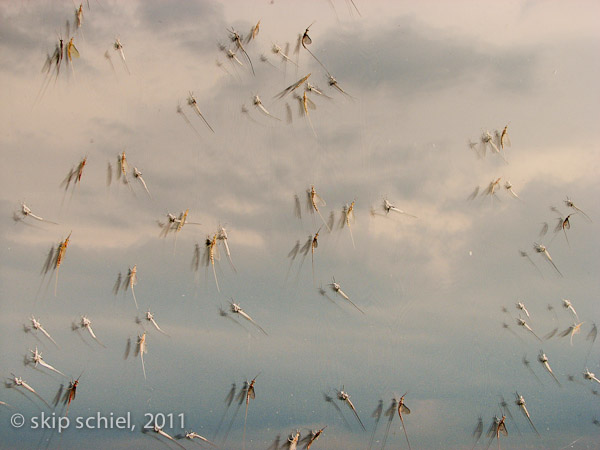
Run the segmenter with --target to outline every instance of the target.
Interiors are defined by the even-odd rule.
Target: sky
[[[385,409],[403,394],[412,414],[402,416],[413,449],[486,448],[485,432],[505,399],[510,412],[500,444],[504,449],[598,449],[600,412],[597,382],[584,379],[583,371],[600,372],[600,350],[590,334],[600,314],[597,304],[599,263],[600,77],[597,1],[421,2],[347,1],[91,1],[83,5],[83,24],[77,29],[72,1],[0,2],[0,122],[1,179],[0,204],[0,372],[7,386],[0,394],[1,448],[107,448],[177,448],[172,441],[140,430],[155,413],[175,418],[163,428],[170,436],[193,430],[225,448],[265,449],[299,429],[302,436],[327,426],[312,448],[361,449],[383,447],[387,418],[371,416],[381,399]],[[21,377],[49,404],[61,385],[80,377],[76,399],[69,405],[68,418],[130,414],[136,430],[68,429],[62,433],[32,429],[31,419],[54,412],[35,395],[11,386],[13,375]],[[195,243],[203,249],[220,225],[226,227],[233,269],[221,241],[215,265],[192,270]],[[72,38],[81,56],[47,73],[41,69],[60,39]],[[278,93],[310,73],[308,81],[325,94],[306,93],[316,107],[304,114],[292,92],[277,99]],[[244,408],[224,401],[233,382],[239,388],[256,376],[256,398],[250,401],[244,434]],[[506,128],[511,145],[482,157],[481,135]],[[259,34],[230,60],[220,46],[236,50],[229,29],[246,36],[260,19]],[[136,306],[130,289],[113,295],[115,280],[137,265]],[[47,253],[71,235],[59,270],[43,271]],[[139,356],[124,359],[126,344],[146,332],[145,376]],[[326,221],[332,212],[336,223],[331,232],[305,202],[312,185],[324,202],[318,208]],[[186,226],[163,237],[158,222],[189,209]],[[399,418],[393,416],[386,447],[408,448]],[[318,231],[318,247],[304,258],[287,256],[298,241],[301,246]],[[67,377],[23,362],[36,345],[46,361]],[[233,300],[267,333],[240,317],[218,315]],[[62,180],[86,157],[80,182],[65,189]],[[124,152],[129,163],[128,185],[117,179],[117,157]],[[523,395],[539,438],[515,404],[516,391]],[[33,314],[59,344],[32,330],[25,332]],[[355,201],[351,226],[339,227],[343,207]],[[348,392],[366,431],[336,393]],[[294,54],[297,37],[307,29],[312,43]],[[186,102],[191,92],[213,133]],[[86,315],[100,344],[85,329],[71,330]],[[544,351],[560,386],[536,359]],[[472,434],[481,416],[485,433],[476,445]],[[556,267],[533,248],[535,242],[545,245]],[[22,414],[26,425],[17,429],[9,424],[13,414]],[[289,63],[271,50],[276,43],[284,52],[289,42]],[[582,323],[578,335],[559,337],[570,326]],[[334,279],[355,306],[330,289]],[[558,220],[569,216],[570,229],[554,231]],[[149,309],[166,336],[143,318]],[[45,222],[21,214],[23,202]],[[142,173],[150,195],[133,175],[133,166]],[[294,215],[294,195],[301,200],[301,220]],[[383,210],[384,199],[408,214]],[[257,94],[269,116],[252,103]],[[520,315],[534,333],[516,324]],[[112,44],[119,38],[125,61]],[[578,317],[562,304],[569,298]],[[330,74],[344,93],[328,84]],[[493,196],[485,192],[499,178]],[[530,317],[515,307],[524,302]],[[179,440],[187,449],[198,444]]]

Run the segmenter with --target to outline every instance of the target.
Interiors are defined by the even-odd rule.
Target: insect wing
[[[498,427],[498,431],[505,436],[508,436],[508,432],[506,426],[504,422],[502,422]]]
[[[404,405],[401,405],[400,410],[402,413],[406,414],[410,414],[411,412],[409,408]]]

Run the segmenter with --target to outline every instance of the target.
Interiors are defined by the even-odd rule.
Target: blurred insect
[[[167,336],[170,336],[166,333],[159,327],[154,318],[154,314],[151,313],[150,310],[148,310],[145,315],[145,319],[150,322],[151,322],[154,327],[161,333]]]
[[[497,146],[490,132],[486,130],[481,136],[479,146],[480,150],[480,154],[484,157],[486,156],[487,148],[489,146],[492,152],[495,153],[500,154],[500,151]]]
[[[129,75],[131,75],[131,73],[128,67],[124,53],[123,48],[123,46],[120,41],[118,37],[116,37],[114,42],[113,45],[114,50],[119,52],[120,55],[124,65]]]
[[[350,396],[344,391],[344,387],[342,387],[342,390],[337,391],[337,398],[341,401],[345,403],[352,411],[360,424],[364,432],[366,429],[363,424],[358,414],[354,405],[350,399]]]
[[[472,193],[467,197],[467,201],[471,201],[475,199],[477,196],[479,192],[480,187],[478,186],[476,186]]]
[[[133,174],[135,179],[139,180],[145,190],[150,198],[152,198],[152,197],[143,178],[142,179],[142,174],[135,166],[133,169]]]
[[[486,189],[481,195],[489,195],[492,200],[495,196],[498,200],[498,198],[496,194],[496,189],[499,185],[501,178],[502,177],[500,177],[495,180],[492,180]]]
[[[515,393],[516,397],[515,403],[519,406],[519,408],[523,414],[527,419],[532,428],[538,436],[540,436],[538,431],[534,425],[532,421],[529,413],[526,407],[526,404],[523,396],[517,392]]]
[[[30,318],[32,326],[33,329],[37,331],[38,330],[42,332],[58,349],[58,345],[48,332],[46,331],[39,321],[37,321],[33,314]]]
[[[522,250],[519,250],[519,252],[520,256],[527,259],[534,267],[543,278],[543,275],[539,268],[537,266],[533,261],[526,251]]]
[[[574,335],[579,333],[581,328],[581,325],[586,322],[579,322],[581,323],[571,325],[564,331],[560,334],[560,337],[565,337],[569,335],[570,335],[570,341],[571,347],[573,344],[573,337]]]
[[[590,331],[587,335],[586,337],[586,341],[590,341],[590,346],[587,353],[586,358],[586,363],[589,356],[590,354],[594,344],[597,337],[598,331],[596,324],[594,323]]]
[[[307,196],[307,202],[306,207],[308,211],[312,214],[316,211],[318,213],[326,227],[331,233],[331,228],[325,221],[319,209],[319,206],[326,206],[325,202],[316,192],[314,185],[311,185],[310,189],[306,190]]]
[[[192,129],[197,136],[200,137],[200,134],[190,121],[189,119],[183,110],[181,106],[181,104],[178,104],[176,111]]]
[[[403,394],[405,395],[402,395],[398,402],[397,410],[400,418],[405,436],[409,450],[411,449],[410,443],[407,434],[403,418],[403,413],[407,415],[411,413],[410,409],[404,405],[404,399],[407,393]]]
[[[187,101],[188,104],[197,114],[204,122],[209,129],[214,133],[214,131],[201,112],[198,106],[197,101],[192,92],[189,92],[189,95]]]
[[[131,288],[134,301],[137,310],[139,309],[136,298],[135,294],[134,287],[137,283],[137,266],[135,263],[134,266],[128,269],[128,273],[123,283],[123,287],[126,292],[130,288]]]
[[[388,437],[391,424],[396,413],[398,401],[394,398],[393,398],[389,407],[384,413],[385,417],[388,417],[388,421],[386,427],[381,449],[383,450],[384,449],[387,442]]]
[[[475,428],[472,433],[472,436],[474,440],[474,442],[473,446],[471,450],[473,450],[479,441],[482,435],[483,431],[483,423],[481,415],[478,419],[478,422]]]
[[[509,137],[508,134],[508,124],[507,124],[502,131],[500,141],[501,147],[504,151],[505,146],[511,146],[511,142]]]
[[[64,376],[67,377],[63,373],[56,369],[52,366],[44,361],[42,357],[42,353],[38,351],[38,349],[36,345],[35,350],[29,350],[32,354],[30,362],[34,364],[35,368],[36,366],[37,368],[38,364],[54,372]]]
[[[534,243],[534,250],[538,253],[543,255],[546,259],[554,268],[561,277],[563,276],[553,261],[547,249],[544,245],[536,243]]]
[[[541,385],[542,383],[541,381],[535,372],[533,370],[530,365],[530,361],[527,358],[525,354],[522,359],[522,362],[524,365],[532,374],[537,380]]]
[[[106,50],[104,54],[104,58],[108,61],[111,67],[112,71],[116,78],[116,71],[110,54],[108,50]]]
[[[334,277],[333,280],[331,284],[329,285],[334,292],[346,300],[360,312],[363,314],[365,314],[358,306],[349,299],[348,295],[343,292],[341,288],[340,284],[335,281]]]
[[[544,367],[553,378],[558,385],[561,386],[560,382],[558,380],[554,374],[549,364],[548,359],[545,353],[541,350],[538,356],[538,360]]]
[[[565,201],[564,202],[567,207],[571,208],[580,213],[586,218],[587,218],[589,222],[592,222],[589,216],[583,211],[579,208],[567,197]]]
[[[103,343],[98,339],[93,330],[91,327],[91,322],[87,316],[83,315],[85,316],[81,316],[81,318],[79,326],[81,328],[86,328],[89,333],[94,340],[103,347],[105,347]]]
[[[227,395],[224,400],[226,404],[225,410],[220,420],[216,430],[214,434],[213,439],[215,439],[218,434],[223,422],[227,412],[233,401],[235,397],[236,387],[236,383],[232,383],[231,387]]]
[[[36,392],[34,388],[33,388],[26,382],[20,377],[17,377],[13,372],[11,382],[6,384],[9,387],[21,387],[35,395],[38,399],[42,401],[49,408],[51,408],[49,404]]]
[[[77,28],[81,28],[83,21],[84,14],[83,13],[83,7],[81,3],[78,8],[75,9],[75,20]]]
[[[371,417],[375,419],[375,424],[374,424],[369,443],[369,450],[371,450],[374,439],[375,434],[383,411],[383,400],[379,399],[378,405],[371,415]]]
[[[146,340],[146,333],[145,331],[142,335],[138,335],[135,352],[134,351],[134,355],[136,358],[139,354],[141,360],[144,378],[146,381],[146,375],[144,361],[144,354],[147,353]]]
[[[251,318],[247,313],[242,310],[240,306],[232,301],[230,303],[230,311],[235,314],[238,314],[245,319],[251,323],[255,326],[262,332],[266,335],[268,335],[266,331]]]
[[[266,115],[276,120],[280,121],[280,119],[274,116],[266,109],[262,103],[262,102],[258,95],[253,96],[253,103],[255,107],[256,107],[262,112]]]

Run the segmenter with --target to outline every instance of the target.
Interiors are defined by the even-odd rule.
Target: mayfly
[[[81,318],[79,326],[81,328],[86,328],[89,333],[94,340],[103,347],[106,347],[99,340],[95,334],[91,327],[91,322],[89,318],[88,319],[86,315],[82,316],[81,317]]]
[[[384,415],[389,418],[388,419],[388,420],[381,449],[383,450],[384,449],[387,442],[388,437],[390,428],[394,417],[395,417],[398,401],[394,398],[393,398],[389,407],[385,412]]]
[[[129,75],[130,74],[131,76],[131,73],[126,62],[125,55],[124,56],[123,46],[120,41],[118,37],[114,39],[116,40],[113,44],[113,48],[117,51],[118,51],[120,55],[124,65]]]
[[[366,430],[358,414],[354,405],[350,399],[350,396],[344,391],[344,387],[342,387],[342,390],[337,391],[337,398],[341,401],[347,404],[347,405],[353,412],[356,418],[360,424],[363,430],[366,431]]]
[[[340,87],[337,80],[332,75],[328,75],[328,82],[329,86],[333,87],[343,94],[353,99],[357,99],[356,98],[344,90]]]
[[[405,406],[404,401],[404,399],[407,393],[403,394],[405,395],[402,395],[398,402],[397,410],[400,418],[405,436],[409,449],[410,450],[411,448],[408,438],[403,418],[403,414],[407,414],[407,416],[411,412],[409,408]]]
[[[55,222],[50,221],[39,216],[34,214],[30,208],[24,203],[22,203],[21,206],[21,214],[25,217],[30,217],[36,220],[45,222],[57,225],[57,223]]]
[[[344,293],[344,292],[341,288],[340,284],[335,281],[334,277],[333,280],[331,284],[329,285],[334,292],[346,300],[360,312],[363,314],[365,314],[363,310],[362,310],[354,303],[350,300],[348,295]]]
[[[318,246],[318,241],[319,233],[321,228],[319,228],[313,237],[311,243],[311,256],[312,264],[313,284],[315,280],[314,261],[314,255],[315,251]]]
[[[311,430],[311,434],[307,436],[308,439],[305,448],[307,449],[305,450],[309,450],[313,443],[320,437],[327,425],[318,430]]]
[[[38,349],[36,345],[35,350],[29,350],[32,354],[30,362],[34,364],[36,368],[38,364],[54,372],[64,376],[67,377],[63,373],[56,369],[52,366],[44,361],[42,357],[42,353],[38,351]]]
[[[245,438],[247,418],[249,403],[250,399],[255,399],[255,388],[254,388],[256,380],[260,374],[259,372],[247,385],[245,395],[245,400],[246,404],[245,411],[244,427],[243,432],[243,447],[245,450]]]
[[[295,95],[300,105],[300,115],[306,117],[308,121],[312,131],[315,137],[317,137],[317,135],[311,120],[310,116],[309,109],[316,110],[316,105],[308,97],[306,91],[305,91],[302,96],[297,96]]]
[[[217,233],[217,240],[222,242],[225,248],[225,252],[227,256],[229,262],[234,272],[238,272],[237,271],[235,267],[231,258],[231,254],[228,243],[228,235],[226,229],[221,225],[220,224]]]
[[[521,311],[529,318],[530,318],[530,315],[524,304],[525,303],[519,302],[517,303],[516,304],[516,308]]]
[[[513,186],[509,180],[507,180],[504,185],[504,187],[514,198],[519,199],[521,198],[515,193],[515,191],[513,190]]]
[[[500,154],[500,151],[494,141],[492,136],[489,131],[485,131],[481,136],[480,141],[480,152],[483,157],[487,156],[486,155],[487,147],[490,146],[491,150],[496,153]]]
[[[71,66],[71,69],[74,76],[74,72],[73,61],[72,62],[73,57],[78,58],[80,57],[80,54],[73,41],[74,39],[75,38],[71,37],[67,45],[66,50],[67,60],[67,64]]]
[[[255,75],[255,74],[252,62],[244,47],[243,46],[241,36],[232,28],[232,29],[227,31],[230,33],[230,40],[235,43],[237,48],[241,50],[247,58],[251,68],[253,75]]]
[[[567,197],[565,201],[564,202],[566,206],[580,213],[585,217],[589,220],[588,221],[592,222],[589,216],[583,211],[579,208]]]
[[[299,441],[300,437],[300,433],[299,430],[297,430],[294,432],[288,437],[286,446],[288,450],[297,450],[297,445]]]
[[[197,439],[210,445],[213,447],[217,448],[217,445],[213,443],[201,435],[195,432],[191,431],[186,431],[185,434],[181,434],[174,437],[177,439],[185,439],[192,440]]]
[[[327,69],[321,62],[306,46],[312,44],[312,40],[308,34],[310,28],[314,23],[314,22],[306,28],[302,36],[300,41],[302,45],[308,52],[321,66],[325,71],[328,75],[330,73]]]
[[[144,377],[145,381],[147,379],[146,376],[144,361],[144,357],[143,355],[147,352],[146,343],[146,333],[145,331],[142,335],[138,335],[138,337],[134,354],[136,357],[139,355],[141,360]]]
[[[515,403],[519,406],[519,408],[523,414],[527,419],[532,428],[539,437],[539,433],[532,421],[529,413],[526,407],[526,404],[523,396],[517,392],[515,393],[516,397]]]
[[[272,115],[263,105],[261,100],[257,94],[253,98],[253,103],[255,107],[256,107],[266,115],[276,120],[280,121],[280,119]]]
[[[123,176],[123,183],[128,185],[129,181],[127,175],[129,170],[129,166],[126,155],[124,150],[121,154],[117,155],[117,167],[116,169],[117,179],[121,179]]]
[[[416,218],[418,217],[408,213],[400,209],[388,201],[387,198],[384,198],[383,203],[383,209],[386,214],[386,215],[391,211],[397,212],[397,213],[408,216],[409,217]]]
[[[72,233],[71,231],[64,241],[60,242],[57,249],[56,253],[55,262],[56,277],[55,282],[55,288],[54,293],[56,297],[57,294],[58,278],[60,266],[64,258],[70,239]]]
[[[252,40],[256,39],[259,33],[260,29],[260,20],[252,27],[251,27],[250,31],[247,36],[245,40],[246,43],[248,43]]]
[[[266,331],[251,318],[247,313],[242,310],[240,306],[232,301],[230,303],[230,311],[235,314],[238,314],[245,319],[250,322],[266,335],[268,335]]]
[[[67,416],[71,402],[75,399],[77,389],[81,375],[75,380],[71,380],[63,398],[63,402],[66,406],[66,411],[65,416]]]
[[[545,368],[548,372],[553,378],[560,387],[561,385],[560,383],[554,374],[549,364],[548,359],[545,353],[541,350],[538,356],[538,360]]]
[[[354,240],[351,226],[355,219],[354,211],[355,199],[349,205],[347,204],[343,207],[340,222],[340,228],[344,228],[347,224],[349,230],[353,246],[356,249]]]
[[[294,61],[293,61],[285,54],[280,46],[276,44],[273,44],[272,49],[271,51],[275,54],[279,55],[282,57],[283,61],[291,62],[292,64],[297,65]]]
[[[134,287],[137,283],[137,265],[134,264],[134,266],[128,269],[128,273],[123,283],[123,287],[126,291],[131,288],[134,301],[137,310],[139,309],[136,298],[135,294]]]
[[[487,436],[490,437],[490,441],[488,444],[488,448],[495,437],[498,444],[498,449],[500,449],[500,443],[499,438],[500,434],[505,435],[503,436],[508,436],[508,432],[505,423],[507,417],[503,415],[500,419],[495,417],[487,432]]]
[[[563,307],[571,312],[577,321],[579,320],[578,314],[577,313],[572,305],[571,301],[567,299],[562,299],[562,305]]]
[[[155,423],[152,427],[153,428],[146,428],[142,431],[145,432],[152,431],[161,436],[162,436],[176,444],[179,448],[185,449],[185,447],[177,442],[174,438],[164,431],[163,432],[163,428],[159,426]]]
[[[143,178],[142,177],[142,172],[140,172],[135,166],[133,169],[133,174],[135,179],[138,179],[147,193],[150,198],[152,198],[152,197]]]
[[[325,393],[323,393],[324,400],[328,403],[330,403],[337,411],[344,423],[348,429],[351,429],[350,425],[346,419],[338,405],[334,402],[334,398],[331,396]]]
[[[597,382],[598,383],[600,383],[600,380],[596,377],[594,373],[590,372],[589,369],[585,368],[587,369],[583,372],[583,375],[584,379]]]
[[[58,349],[58,345],[48,332],[46,331],[39,321],[37,321],[33,314],[30,318],[32,326],[33,329],[41,331]]]
[[[496,194],[496,189],[500,184],[501,177],[491,181],[485,191],[480,194],[483,195],[489,195],[492,200],[493,200],[494,195],[497,199],[498,198]]]
[[[524,328],[532,334],[541,342],[543,342],[542,341],[532,329],[524,320],[519,317],[519,318],[516,319],[517,325],[518,325]]]
[[[211,265],[213,272],[217,289],[220,293],[220,290],[217,278],[215,266],[215,258],[218,258],[217,239],[218,233],[215,233],[212,238],[207,237],[205,243],[205,260],[204,262],[206,266]]]
[[[149,311],[151,310],[148,310],[145,315],[145,319],[148,321],[152,323],[152,324],[156,329],[158,331],[163,334],[167,336],[170,336],[166,333],[159,327],[154,318],[154,314]]]
[[[503,130],[501,134],[500,141],[501,147],[504,151],[505,146],[511,146],[511,142],[509,137],[508,134],[508,125],[506,125]]]
[[[21,387],[25,389],[33,394],[37,397],[49,408],[51,408],[49,404],[34,390],[31,386],[20,377],[15,376],[17,375],[12,374],[13,378],[12,380],[12,384],[8,386],[17,387]]]
[[[214,133],[213,129],[208,122],[201,112],[198,106],[197,101],[192,92],[189,92],[189,95],[187,100],[188,104],[197,114],[204,122],[209,129]]]
[[[573,336],[576,334],[580,333],[581,325],[586,322],[579,322],[581,323],[571,325],[564,331],[560,334],[560,337],[565,337],[570,334],[570,341],[571,347],[573,344]]]
[[[310,189],[306,191],[307,193],[307,209],[311,214],[315,211],[318,213],[330,233],[332,228],[327,224],[320,211],[318,206],[326,206],[325,202],[316,192],[314,185],[311,185]]]
[[[323,93],[320,89],[308,82],[306,82],[305,89],[306,92],[310,92],[326,98],[331,100],[333,98]]]
[[[534,243],[534,250],[538,253],[543,255],[547,260],[553,266],[557,272],[561,277],[563,276],[553,261],[547,249],[544,245],[536,243]]]
[[[282,98],[286,95],[292,92],[303,84],[311,75],[311,73],[310,73],[305,76],[296,82],[289,86],[281,92],[275,95],[274,97],[281,99]]]
[[[375,434],[376,431],[383,411],[383,400],[379,399],[378,405],[371,415],[371,417],[375,419],[375,424],[374,424],[369,443],[369,450],[371,450]]]

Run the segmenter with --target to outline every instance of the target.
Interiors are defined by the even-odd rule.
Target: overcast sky
[[[406,430],[414,449],[472,448],[472,433],[481,415],[487,430],[504,396],[512,413],[501,448],[574,448],[596,448],[600,429],[592,420],[600,418],[598,384],[583,378],[584,369],[600,373],[599,344],[586,339],[599,319],[599,249],[600,33],[596,28],[600,5],[594,1],[428,2],[354,1],[360,13],[348,1],[90,1],[78,30],[72,1],[4,1],[0,6],[0,147],[2,154],[0,204],[0,375],[20,375],[49,403],[66,378],[22,363],[36,344],[48,363],[81,383],[68,417],[131,412],[136,431],[68,430],[60,437],[8,424],[14,412],[28,419],[50,410],[34,396],[9,387],[1,391],[2,448],[58,447],[162,448],[176,445],[139,432],[147,413],[185,414],[184,426],[220,443],[236,409],[223,403],[230,387],[260,374],[247,412],[246,449],[266,449],[279,436],[327,427],[313,448],[362,449],[369,447],[376,405],[406,393]],[[215,234],[220,224],[226,227],[235,273],[222,247],[215,267],[219,291],[210,265],[192,272],[194,245]],[[279,100],[276,95],[310,72],[309,81],[330,98],[307,93],[316,106],[304,117],[292,93]],[[81,57],[47,74],[41,70],[60,38],[72,37]],[[512,146],[480,158],[467,144],[506,126]],[[260,19],[260,34],[245,46],[255,71],[240,50],[232,61],[218,44],[235,50],[227,29],[246,35]],[[60,269],[55,297],[56,270],[41,275],[48,250],[72,234]],[[129,172],[129,186],[116,179],[117,155],[125,150],[130,166],[141,170],[152,198]],[[326,220],[334,212],[336,228],[329,234],[318,215],[306,211],[306,191],[313,185],[326,204],[319,209]],[[137,264],[136,309],[131,292],[111,294],[117,276]],[[128,341],[146,330],[145,381],[139,356],[122,359]],[[156,222],[188,209],[188,225],[164,238]],[[233,298],[269,335],[248,323],[218,316]],[[319,229],[319,246],[305,260],[285,258],[298,240],[302,245]],[[342,413],[322,398],[345,388],[367,430],[363,431],[347,405],[335,400]],[[225,448],[242,448],[244,406],[234,419]],[[79,184],[65,192],[60,183],[84,156],[88,158]],[[387,448],[407,448],[399,419],[393,418]],[[40,333],[23,332],[33,314],[58,342],[58,349]],[[539,438],[514,403],[515,390],[524,395]],[[337,226],[343,206],[355,200],[351,230]],[[86,314],[103,348],[84,331],[70,328]],[[543,348],[562,387],[557,385],[536,358]],[[294,55],[295,40],[309,25],[311,44]],[[362,313],[328,287],[334,277]],[[186,102],[191,91],[214,134]],[[560,274],[533,246],[534,241],[545,244]],[[285,49],[288,42],[292,65],[271,51],[274,43]],[[382,210],[384,198],[416,218]],[[381,417],[373,448],[382,447],[386,418]],[[558,218],[570,215],[570,229],[553,233]],[[22,201],[37,215],[55,224],[20,215]],[[558,334],[581,321],[581,333],[560,338]],[[148,308],[167,337],[142,318]],[[516,324],[519,313],[544,342]],[[294,217],[294,194],[302,201],[302,220]],[[328,73],[333,75],[348,96],[328,85]],[[491,181],[500,178],[495,196],[484,194]],[[274,119],[252,105],[256,94]],[[570,299],[580,319],[563,307],[562,299]],[[173,435],[183,432],[178,422],[164,430]],[[112,45],[119,38],[127,64]],[[590,218],[566,206],[567,197]],[[107,187],[107,164],[113,167],[112,183]],[[509,180],[518,199],[503,187]],[[514,305],[524,302],[529,318]],[[544,222],[549,224],[547,235],[539,236]],[[287,103],[294,118],[287,123]],[[521,362],[524,354],[534,374]],[[556,336],[544,339],[557,326]]]

